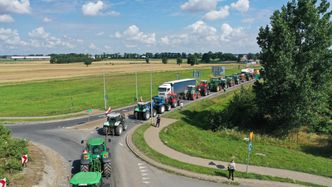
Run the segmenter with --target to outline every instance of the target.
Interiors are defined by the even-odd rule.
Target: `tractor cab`
[[[91,155],[92,160],[93,159],[97,159],[100,158],[101,153],[106,152],[106,145],[104,139],[100,138],[93,138],[89,139],[86,146],[87,150]]]
[[[104,124],[104,126],[115,126],[117,122],[120,122],[124,120],[124,115],[120,113],[117,113],[113,112],[109,114],[107,114],[107,120]]]
[[[101,187],[102,185],[102,174],[99,172],[80,172],[76,174],[71,178],[70,183],[73,187],[82,187],[80,186],[89,187]]]
[[[157,113],[155,109],[154,111],[154,101],[152,104],[152,109],[151,106],[151,102],[138,102],[137,105],[134,110],[134,115],[135,119],[143,119],[145,120],[150,119],[151,116],[154,117],[158,114]]]
[[[135,110],[135,111],[144,112],[150,109],[151,106],[151,102],[138,102],[136,107]]]

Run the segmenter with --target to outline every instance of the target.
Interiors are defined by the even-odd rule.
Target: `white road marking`
[[[123,147],[123,144],[121,143],[118,144]]]
[[[151,178],[146,177],[142,177],[142,180],[149,180]]]
[[[143,181],[144,184],[149,184],[151,182],[147,181]]]
[[[147,170],[145,169],[140,169],[141,172],[147,172]]]
[[[141,173],[142,177],[143,176],[149,175],[146,173]]]
[[[138,163],[139,166],[143,165],[143,163]]]

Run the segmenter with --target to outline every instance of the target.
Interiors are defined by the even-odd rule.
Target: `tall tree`
[[[178,65],[181,65],[183,61],[184,60],[180,57],[178,57],[176,62],[177,62]]]
[[[169,63],[168,62],[168,61],[167,57],[163,57],[162,59],[162,63],[165,64]]]
[[[211,62],[211,58],[212,54],[210,53],[204,53],[201,60],[203,63],[210,63]]]
[[[266,80],[262,83],[258,83],[255,87],[259,108],[269,122],[270,129],[281,134],[286,134],[292,129],[300,126],[304,124],[313,124],[318,123],[321,115],[327,106],[327,87],[332,79],[332,55],[331,51],[332,41],[332,31],[330,4],[325,0],[321,0],[318,6],[316,0],[293,0],[279,10],[275,11],[271,19],[271,26],[261,27],[257,38],[257,42],[261,49],[260,58],[263,66],[266,72]]]

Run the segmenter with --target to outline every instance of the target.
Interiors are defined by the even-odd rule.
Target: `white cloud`
[[[241,21],[246,24],[250,24],[256,21],[255,20],[254,18],[246,18]]]
[[[104,9],[104,3],[101,1],[97,1],[96,3],[90,2],[89,2],[85,4],[83,4],[82,9],[83,14],[87,16],[93,16],[100,15],[102,10]]]
[[[22,41],[17,31],[17,30],[8,29],[2,28],[0,28],[0,46],[6,46],[11,47],[22,46],[26,45],[26,42]]]
[[[73,41],[72,39],[66,36],[63,37],[63,39],[59,38],[53,36],[47,32],[45,30],[43,27],[39,27],[28,33],[31,39],[30,38],[30,43],[32,47],[40,48],[45,47],[47,48],[60,47],[74,48],[75,46],[69,41]]]
[[[128,41],[132,41],[141,43],[149,45],[152,45],[156,43],[156,38],[155,33],[144,33],[135,25],[131,25],[124,31],[122,33],[118,32],[115,33],[115,38],[119,38],[124,39]]]
[[[182,10],[189,11],[194,11],[192,12],[201,11],[209,11],[215,9],[217,5],[217,0],[188,0],[188,1],[181,5],[180,7]]]
[[[160,40],[161,44],[168,45],[176,45],[183,44],[188,42],[188,38],[189,39],[187,34],[179,34],[181,35],[176,35],[164,36],[160,38]]]
[[[45,16],[43,19],[44,22],[51,22],[53,20],[50,18]]]
[[[10,23],[15,21],[14,20],[10,15],[4,14],[2,15],[0,15],[0,22],[6,23]]]
[[[97,49],[96,45],[93,43],[92,42],[89,46],[89,48],[94,50]]]
[[[235,3],[233,3],[232,2],[231,7],[236,9],[237,10],[241,12],[247,12],[249,8],[249,0],[239,0]]]
[[[104,35],[104,32],[100,32],[96,33],[97,36],[101,36]]]
[[[30,13],[30,4],[29,0],[0,0],[0,14],[7,13],[17,13],[21,14]]]
[[[201,21],[198,21],[188,27],[191,31],[191,38],[192,38],[199,42],[204,41],[217,41],[219,37],[218,37],[217,33],[217,29],[213,27],[208,25],[204,22],[200,20]]]
[[[115,11],[109,11],[111,12],[107,13],[107,15],[114,16],[119,16],[121,14],[119,12]]]
[[[242,29],[240,28],[234,28],[229,25],[230,24],[225,23],[223,25],[222,23],[221,30],[221,40],[224,41],[230,41],[231,39],[235,39],[235,37],[237,37],[242,34]]]
[[[108,45],[104,45],[104,48],[107,50],[111,50],[112,48],[112,47]]]
[[[205,14],[204,19],[209,20],[213,20],[222,19],[228,16],[229,15],[229,11],[230,7],[227,5],[223,7],[218,11],[216,10],[209,11],[209,12]]]

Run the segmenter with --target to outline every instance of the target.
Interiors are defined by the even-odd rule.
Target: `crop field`
[[[109,68],[105,75],[108,100],[108,104],[114,108],[131,105],[135,103],[136,91],[136,77],[134,72],[138,71],[137,75],[138,89],[138,97],[142,96],[144,100],[150,99],[150,66],[153,71],[152,75],[153,79],[153,94],[157,95],[157,86],[166,81],[192,77],[192,67],[185,65],[166,65],[162,64],[142,65],[131,64],[121,65],[98,65],[86,67],[81,64],[76,64],[54,65],[59,68],[52,69],[50,64],[40,65],[36,65],[37,70],[31,68],[31,72],[25,72],[30,64],[20,69],[17,65],[16,71],[12,70],[15,82],[25,81],[20,83],[3,83],[0,87],[0,117],[21,116],[45,116],[77,112],[89,109],[89,108],[100,109],[104,109],[103,84],[103,71],[105,67]],[[203,65],[193,67],[197,70],[201,70],[202,74],[201,79],[208,79],[211,74],[211,67]],[[226,74],[231,74],[239,71],[237,65],[226,65]],[[58,74],[65,76],[64,71],[69,76],[75,76],[68,79],[53,79],[56,77],[62,77]],[[34,81],[27,81],[27,75],[31,76],[30,79],[35,78],[39,80],[46,79],[52,80]],[[89,76],[81,76],[85,73],[94,75]],[[5,71],[0,67],[1,71],[9,73],[11,71]],[[26,78],[19,79],[20,74]],[[5,76],[0,73],[0,77]]]
[[[8,83],[28,81],[42,80],[55,79],[67,79],[73,77],[77,77],[95,75],[99,75],[105,72],[113,75],[122,74],[132,73],[137,72],[147,72],[152,70],[154,72],[164,71],[168,71],[189,70],[194,68],[188,64],[176,65],[174,60],[169,60],[170,63],[166,65],[161,63],[160,60],[150,60],[151,64],[147,64],[142,60],[115,60],[113,61],[109,61],[93,62],[93,64],[87,67],[82,63],[60,64],[49,64],[48,62],[42,61],[31,62],[29,63],[22,61],[15,63],[0,63],[0,84],[4,83]],[[207,68],[216,65],[202,64],[200,65],[196,65],[195,68]],[[238,65],[230,64],[226,64],[225,67],[231,69],[238,68]]]

